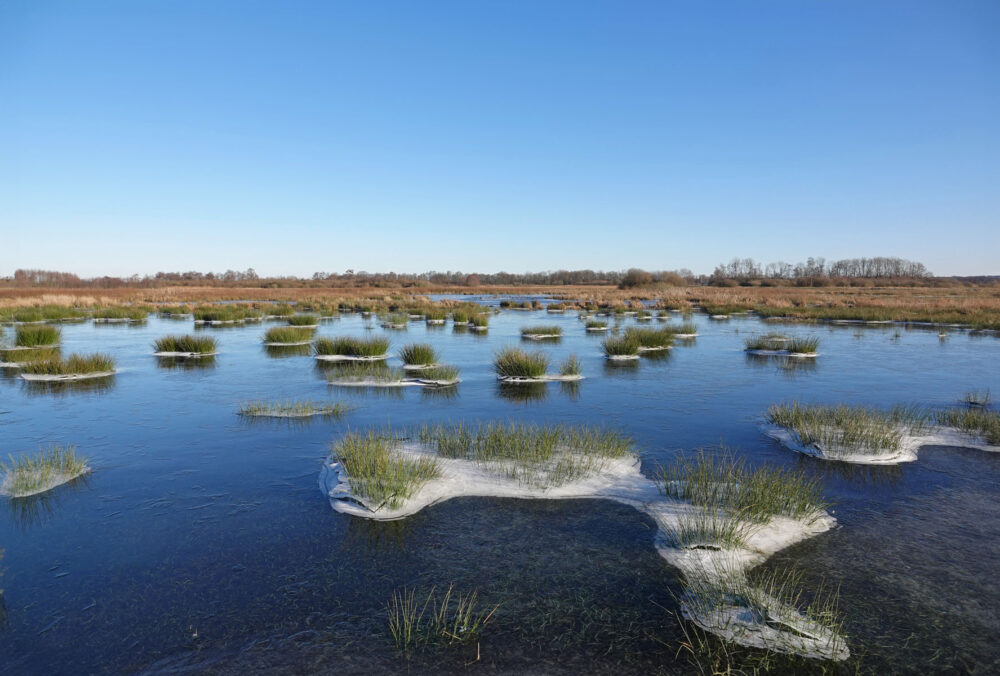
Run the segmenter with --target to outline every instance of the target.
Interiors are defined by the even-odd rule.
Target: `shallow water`
[[[192,331],[192,321],[155,319],[141,327],[68,323],[63,328],[63,352],[104,350],[116,356],[121,372],[108,382],[66,387],[36,387],[20,381],[9,370],[0,381],[0,456],[35,449],[41,444],[75,444],[96,469],[91,475],[35,499],[0,501],[1,588],[0,673],[160,672],[185,668],[215,672],[336,670],[350,673],[463,671],[477,658],[475,646],[451,647],[407,659],[396,653],[386,627],[385,604],[402,587],[478,589],[484,605],[501,604],[481,643],[477,668],[493,672],[687,672],[677,653],[676,572],[652,550],[654,523],[630,508],[604,501],[452,500],[400,522],[374,523],[334,513],[317,486],[319,464],[332,440],[347,429],[441,421],[507,419],[616,425],[635,437],[647,473],[686,451],[725,443],[753,462],[803,467],[821,477],[841,527],[782,552],[765,565],[803,567],[809,582],[839,585],[849,644],[866,671],[997,671],[1000,583],[995,574],[1000,545],[999,455],[954,448],[924,448],[918,461],[898,467],[858,468],[796,456],[762,435],[757,427],[766,405],[779,401],[947,406],[971,389],[1000,390],[1000,340],[955,331],[942,341],[935,330],[765,323],[749,317],[718,321],[695,315],[700,337],[635,366],[609,366],[601,356],[601,335],[587,335],[575,315],[517,311],[493,316],[486,336],[413,322],[406,331],[385,331],[355,315],[322,324],[319,336],[386,334],[397,348],[409,341],[433,342],[447,362],[461,367],[463,382],[452,393],[407,388],[390,392],[331,388],[309,355],[267,352],[259,344],[265,325],[199,329],[218,338],[220,355],[202,365],[160,362],[150,355],[155,337]],[[533,388],[500,387],[489,367],[494,350],[519,341],[521,325],[560,323],[565,337],[557,343],[524,343],[558,359],[577,353],[587,378],[577,385],[552,383]],[[340,399],[358,407],[339,421],[248,423],[234,414],[241,400],[287,398]],[[814,361],[748,357],[741,351],[744,336],[769,330],[820,337],[820,357]]]

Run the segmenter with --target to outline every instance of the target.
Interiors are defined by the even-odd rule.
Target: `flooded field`
[[[593,318],[608,323],[608,332],[588,331],[576,314],[505,310],[489,316],[487,330],[410,320],[404,329],[382,328],[382,318],[348,314],[320,323],[315,337],[388,338],[389,367],[401,367],[397,351],[407,343],[430,343],[443,361],[459,369],[459,384],[445,387],[346,387],[327,382],[339,366],[316,361],[309,346],[263,347],[264,332],[280,322],[195,327],[191,319],[150,318],[144,325],[64,323],[61,352],[106,353],[115,359],[116,375],[81,382],[28,382],[6,368],[0,381],[0,457],[35,451],[41,446],[74,445],[93,470],[52,490],[22,498],[0,498],[0,673],[317,671],[439,673],[692,673],[679,614],[682,576],[656,550],[657,524],[649,515],[612,500],[464,497],[438,502],[396,521],[379,521],[337,512],[319,481],[332,445],[349,432],[413,429],[425,424],[509,422],[602,426],[632,437],[645,478],[702,448],[716,454],[722,446],[749,465],[794,469],[817,481],[837,527],[778,551],[761,570],[797,569],[803,591],[836,587],[850,659],[839,667],[847,671],[993,673],[1000,668],[999,649],[1000,455],[957,445],[923,445],[914,461],[882,466],[838,462],[793,452],[761,431],[769,405],[781,403],[876,406],[912,404],[932,412],[956,406],[968,391],[1000,391],[1000,339],[959,330],[888,325],[781,324],[747,316],[690,316],[698,336],[621,363],[606,359],[601,342],[631,327],[662,328],[689,320],[674,313],[664,322],[628,316]],[[387,606],[403,590],[444,592],[449,587],[477,594],[482,608],[495,609],[477,641],[402,652],[391,635]],[[551,356],[551,369],[576,354],[583,380],[516,385],[499,383],[491,362],[508,345]],[[245,403],[294,400],[344,403],[344,411],[307,418],[250,418],[237,414]],[[216,338],[215,356],[196,360],[153,357],[155,339],[184,332]],[[816,357],[745,353],[745,338],[778,332],[786,339],[817,339]],[[522,339],[522,327],[559,327],[560,338]]]

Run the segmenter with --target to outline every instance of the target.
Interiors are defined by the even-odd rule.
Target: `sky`
[[[22,267],[65,271],[87,276],[254,268],[261,276],[346,271],[537,271],[561,269],[687,268],[704,273],[737,255],[765,262],[885,255],[921,261],[937,274],[1000,274],[1000,3],[995,0],[610,0],[440,1],[6,0],[0,4],[0,277]]]

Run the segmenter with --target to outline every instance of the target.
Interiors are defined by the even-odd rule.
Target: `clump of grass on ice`
[[[669,546],[676,549],[734,549],[744,546],[753,529],[753,524],[743,519],[739,514],[710,508],[693,510],[680,515],[676,522],[660,523],[664,541]]]
[[[441,476],[438,460],[431,456],[409,457],[398,452],[399,441],[393,438],[388,431],[369,431],[365,434],[348,433],[332,447],[332,455],[338,459],[346,472],[352,493],[377,509],[384,507],[395,509],[412,496],[427,482]]]
[[[549,364],[549,359],[545,354],[537,352],[527,352],[518,348],[506,347],[496,353],[493,364],[494,369],[498,376],[507,377],[537,378],[545,375]]]
[[[417,598],[415,590],[395,592],[387,607],[389,629],[397,649],[407,653],[420,647],[461,643],[471,643],[479,640],[484,626],[489,622],[499,605],[491,609],[479,608],[478,595],[476,591],[466,594],[453,594],[453,585],[450,585],[439,601],[433,587],[423,601]]]
[[[28,308],[21,308],[13,310],[9,318],[14,321],[22,322],[63,321],[78,320],[86,318],[88,314],[83,309],[71,306],[49,304]]]
[[[98,353],[90,355],[73,354],[64,360],[57,358],[26,363],[22,369],[23,373],[38,375],[81,375],[114,371],[115,367],[114,359],[109,355]]]
[[[988,444],[995,445],[1000,445],[1000,413],[979,408],[965,408],[963,409],[954,409],[938,412],[936,418],[938,424],[959,429],[967,433],[984,437]]]
[[[424,313],[425,321],[431,321],[438,322],[446,320],[447,316],[447,312],[442,309],[427,309]]]
[[[639,343],[633,338],[627,336],[608,338],[601,342],[606,356],[612,357],[637,356],[639,351]]]
[[[667,348],[673,345],[674,335],[671,331],[662,329],[642,328],[628,328],[624,335],[624,340],[635,342],[639,348],[654,349],[662,349]]]
[[[317,416],[328,418],[339,418],[352,409],[349,405],[339,402],[314,402],[310,400],[288,400],[284,401],[248,401],[240,404],[238,413],[242,416],[252,418],[256,417],[303,418]]]
[[[388,350],[390,341],[386,338],[378,337],[363,339],[351,337],[338,337],[336,338],[320,338],[314,342],[314,350],[316,355],[334,355],[358,357],[373,357],[385,355]]]
[[[454,366],[445,364],[441,364],[418,372],[418,377],[422,380],[448,382],[456,381],[458,379],[460,372],[458,368]]]
[[[97,308],[94,312],[94,319],[99,320],[126,320],[130,322],[137,323],[146,322],[148,315],[148,309],[141,307],[132,307],[117,306]]]
[[[806,337],[802,338],[794,338],[787,343],[786,349],[792,354],[813,354],[817,352],[819,343],[819,339],[815,337]]]
[[[439,358],[437,353],[431,345],[427,344],[422,344],[415,343],[406,345],[400,349],[398,357],[407,365],[422,366],[431,365],[437,363]]]
[[[744,340],[745,350],[750,351],[773,351],[786,350],[791,340],[790,338],[781,334],[774,333],[770,333],[765,335],[752,335]]]
[[[167,317],[185,316],[191,313],[191,309],[187,306],[181,305],[176,305],[172,306],[159,306],[157,309],[160,315]]]
[[[289,304],[277,304],[266,308],[269,315],[277,317],[284,317],[291,318],[296,312],[296,308]]]
[[[299,343],[305,343],[311,341],[316,329],[312,327],[301,327],[287,326],[285,327],[274,327],[267,330],[264,336],[264,342],[271,343],[286,343],[290,344]]]
[[[602,330],[608,328],[608,324],[606,321],[594,320],[588,320],[585,324],[585,329],[596,330]]]
[[[423,425],[415,435],[421,443],[431,447],[442,457],[470,460],[501,477],[517,480],[521,484],[543,487],[558,486],[593,475],[604,468],[608,460],[635,455],[634,445],[630,439],[614,431],[588,426],[540,426],[513,422],[505,423],[487,423],[476,426],[456,425]]]
[[[60,342],[61,334],[60,330],[56,327],[45,325],[19,325],[16,329],[15,345],[18,347],[33,347],[52,346],[56,345]]]
[[[327,379],[330,384],[358,383],[367,382],[378,385],[388,385],[401,382],[408,376],[402,369],[389,367],[383,362],[366,362],[364,363],[351,363],[340,365],[335,370],[327,374]]]
[[[576,355],[571,355],[560,364],[560,375],[565,376],[576,376],[581,375],[582,372],[581,363]]]
[[[452,317],[453,321],[456,325],[461,324],[468,324],[470,317],[470,313],[466,311],[462,310],[456,310],[452,312]]]
[[[857,406],[841,406],[805,405],[795,402],[791,404],[777,404],[769,407],[766,416],[767,422],[784,428],[792,433],[801,445],[818,447],[825,455],[834,456],[855,454],[884,455],[897,453],[901,450],[905,434],[915,435],[923,432],[929,420],[929,414],[915,407],[899,406],[886,410]]]
[[[406,313],[392,313],[384,316],[383,327],[395,328],[396,327],[407,327],[409,320],[409,315]]]
[[[262,311],[242,305],[229,305],[214,305],[200,306],[194,309],[192,313],[195,321],[214,322],[238,322],[262,318]]]
[[[10,464],[0,463],[0,469],[4,476],[0,485],[5,493],[13,497],[23,497],[47,490],[55,486],[70,480],[88,471],[87,459],[76,454],[75,447],[71,446],[65,447],[53,446],[47,449],[41,449],[36,455],[21,455],[16,459],[11,455]]]
[[[180,335],[182,336],[167,336],[160,338],[155,341],[154,346],[156,352],[178,352],[187,353],[206,354],[215,353],[217,346],[216,340],[212,337],[204,336]]]
[[[562,336],[562,328],[557,325],[538,325],[534,326],[521,327],[520,331],[522,337],[539,336],[543,336],[557,338]]]
[[[775,515],[812,521],[828,507],[817,481],[809,478],[801,471],[767,467],[750,468],[744,461],[729,454],[718,457],[702,452],[690,457],[681,457],[668,467],[661,469],[659,479],[661,490],[669,497],[687,502],[704,509],[713,514],[719,513],[733,515],[743,521],[760,524],[769,522]]]
[[[41,347],[36,349],[22,350],[0,349],[0,362],[5,362],[17,364],[22,364],[30,362],[47,361],[60,358],[60,350],[59,346],[52,346],[50,347]]]
[[[480,328],[484,328],[488,327],[489,319],[487,315],[483,314],[473,314],[469,319],[469,323],[470,327]]]
[[[287,318],[288,325],[295,327],[301,327],[314,326],[319,323],[319,319],[316,315],[308,314],[297,314]]]
[[[758,569],[747,574],[732,570],[715,576],[687,576],[683,582],[681,598],[683,617],[694,623],[695,628],[684,627],[685,639],[682,645],[705,673],[708,666],[711,673],[771,673],[772,669],[785,673],[803,673],[818,665],[816,659],[843,660],[850,655],[843,634],[843,620],[839,608],[839,592],[822,586],[806,595],[801,591],[807,587],[800,572],[787,569]],[[747,640],[757,651],[752,659],[734,660],[728,642],[742,643]],[[751,631],[754,623],[783,630],[775,635]],[[718,637],[703,633],[706,626],[729,635]],[[831,669],[821,668],[822,673],[836,673],[841,671],[835,667]],[[741,622],[733,623],[733,616],[743,618]],[[777,655],[787,654],[786,660],[779,660]],[[797,656],[803,652],[813,659]]]
[[[668,331],[674,334],[675,336],[680,335],[692,336],[697,334],[697,326],[692,322],[688,321],[678,325],[664,327],[662,330]]]

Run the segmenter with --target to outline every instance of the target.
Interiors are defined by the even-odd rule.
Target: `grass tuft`
[[[576,355],[571,355],[560,364],[560,375],[567,376],[574,376],[581,375],[582,371],[580,361]]]
[[[429,365],[437,363],[439,356],[431,344],[423,344],[413,343],[404,346],[399,352],[399,357],[406,365]]]
[[[18,347],[32,347],[53,346],[59,344],[61,337],[61,333],[59,328],[45,325],[20,325],[16,327],[15,345]]]
[[[241,403],[238,411],[239,415],[250,418],[259,417],[277,417],[300,418],[319,416],[326,418],[339,418],[352,409],[349,405],[339,402],[326,403],[307,400],[287,400],[285,401],[249,401]]]
[[[639,328],[628,328],[623,336],[625,340],[634,342],[641,348],[653,349],[670,347],[673,344],[674,338],[673,332],[665,329]]]
[[[289,326],[298,327],[307,327],[316,325],[319,323],[319,319],[316,315],[308,314],[297,314],[292,316],[288,317],[287,321]]]
[[[712,512],[716,511],[737,516],[742,520],[754,523],[766,523],[776,516],[812,520],[823,512],[828,506],[821,493],[819,483],[798,470],[790,470],[768,467],[750,468],[745,462],[728,453],[719,458],[700,451],[692,457],[682,457],[666,468],[661,469],[659,478],[662,492],[669,497],[687,502]]]
[[[335,338],[320,338],[314,342],[314,351],[316,355],[335,355],[361,357],[372,357],[385,355],[388,351],[390,342],[387,338],[377,337],[366,339],[362,339],[351,337],[339,337]]]
[[[982,408],[966,408],[964,409],[954,409],[938,412],[936,416],[938,424],[959,429],[967,433],[984,437],[990,445],[1000,445],[1000,413],[986,410]]]
[[[991,402],[991,393],[988,388],[983,391],[971,391],[966,393],[961,401],[971,407],[979,407],[986,408]]]
[[[639,347],[639,343],[633,338],[627,336],[615,337],[608,338],[601,342],[606,356],[629,356],[638,355]]]
[[[493,365],[498,376],[507,377],[516,377],[537,378],[545,375],[549,364],[549,358],[543,353],[531,353],[512,347],[502,349],[495,354]]]
[[[803,446],[814,446],[830,457],[854,454],[883,455],[901,451],[904,434],[918,434],[923,432],[930,418],[927,412],[913,406],[898,406],[888,410],[855,406],[839,406],[805,405],[794,402],[790,404],[777,404],[769,407],[766,416],[766,421],[791,431]]]
[[[633,443],[629,438],[613,431],[587,426],[540,426],[511,422],[482,424],[473,427],[466,424],[422,426],[416,436],[421,443],[430,446],[442,457],[470,460],[501,477],[517,480],[521,484],[543,487],[557,486],[593,475],[603,468],[607,460],[635,454]]]
[[[154,346],[156,352],[179,352],[203,354],[215,353],[217,346],[216,340],[212,337],[202,336],[182,335],[180,336],[167,336],[160,338],[155,341]]]
[[[338,459],[347,474],[351,490],[355,495],[374,505],[375,510],[383,507],[396,508],[413,495],[427,482],[440,476],[437,458],[429,457],[408,457],[397,452],[398,442],[388,431],[382,432],[372,430],[364,434],[348,433],[332,447],[332,455]]]
[[[522,336],[529,336],[533,335],[560,336],[562,335],[562,327],[555,325],[539,325],[535,326],[523,327],[519,330]]]
[[[90,355],[73,354],[64,360],[57,358],[26,363],[22,368],[23,373],[42,375],[80,375],[94,373],[114,371],[115,365],[114,359],[106,354],[97,353]]]
[[[71,479],[87,471],[86,458],[77,455],[73,446],[64,447],[53,446],[47,449],[40,449],[36,455],[22,455],[18,458],[10,457],[10,464],[0,463],[0,470],[4,475],[3,485],[7,493],[13,497],[22,497],[46,490]]]
[[[389,629],[397,648],[407,653],[419,647],[460,643],[471,643],[479,640],[484,626],[489,622],[499,605],[489,609],[478,609],[478,593],[453,594],[453,584],[447,590],[439,601],[433,587],[422,602],[417,599],[415,590],[395,592],[387,607]]]
[[[264,342],[271,343],[303,343],[311,340],[316,330],[311,327],[301,327],[287,326],[285,327],[274,327],[267,330],[264,336]]]

